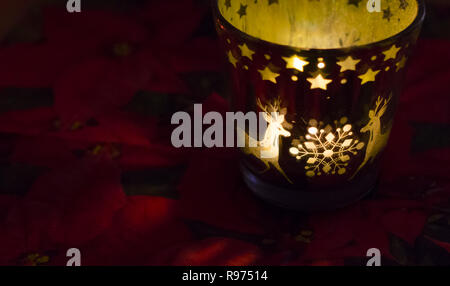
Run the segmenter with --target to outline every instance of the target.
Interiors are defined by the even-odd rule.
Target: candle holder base
[[[305,212],[328,211],[334,210],[348,206],[358,201],[372,193],[376,188],[378,180],[378,173],[370,173],[360,177],[344,187],[337,187],[320,190],[306,191],[299,189],[286,188],[266,183],[253,174],[244,164],[241,164],[241,173],[246,184],[255,195],[265,201],[271,204],[285,209]]]

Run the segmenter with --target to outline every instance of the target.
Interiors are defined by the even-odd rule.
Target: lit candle
[[[388,140],[407,60],[410,56],[424,18],[424,5],[422,0],[394,0],[380,4],[375,0],[344,0],[322,1],[300,0],[216,0],[214,9],[217,30],[222,41],[233,77],[233,99],[235,111],[246,111],[267,112],[268,127],[260,137],[257,147],[243,147],[242,172],[246,183],[255,194],[273,203],[284,207],[309,211],[341,207],[357,200],[374,189],[378,175],[379,158]],[[269,116],[278,113],[283,116]]]

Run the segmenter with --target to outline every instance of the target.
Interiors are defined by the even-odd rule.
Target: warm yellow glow
[[[289,150],[292,155],[296,155],[299,154],[299,150],[297,148],[293,147],[289,149]]]
[[[230,51],[227,53],[229,62],[230,62],[235,68],[238,60],[233,56],[233,55],[231,51]]]
[[[389,60],[390,59],[396,59],[397,55],[398,51],[399,53],[400,48],[397,48],[396,45],[393,45],[390,49],[383,52],[383,53],[385,56],[385,61]]]
[[[396,64],[396,70],[397,72],[401,69],[405,67],[406,63],[407,60],[405,56],[403,56],[400,61]]]
[[[322,129],[318,133],[318,128],[314,126],[308,127],[308,133],[305,137],[306,141],[290,148],[290,154],[298,160],[306,159],[306,164],[305,168],[307,177],[311,177],[323,175],[344,175],[347,171],[347,167],[353,155],[355,155],[364,148],[365,144],[356,139],[350,131],[352,128],[352,124],[346,124],[348,118],[343,117],[335,124],[345,124],[344,126],[335,128],[335,132],[329,125],[325,128],[329,131]],[[317,121],[310,121],[310,124],[315,122]]]
[[[352,179],[368,162],[373,162],[377,155],[383,150],[387,143],[390,134],[391,126],[390,122],[388,130],[382,133],[382,127],[381,118],[385,113],[387,109],[391,97],[383,100],[380,95],[377,100],[374,108],[369,111],[368,116],[370,121],[359,131],[363,133],[369,132],[369,141],[368,141],[364,159],[353,176],[352,175]]]
[[[321,62],[319,63],[317,64],[319,65],[317,65],[319,69],[321,69],[325,68],[325,63]]]
[[[376,75],[381,71],[373,71],[370,67],[367,72],[365,74],[358,76],[361,80],[362,80],[361,85],[363,85],[368,82],[374,82],[376,77]]]
[[[248,48],[248,46],[244,43],[243,45],[239,45],[240,51],[241,49],[241,55],[244,57],[248,57],[246,58],[252,59],[252,57],[255,52]]]
[[[308,130],[309,133],[313,135],[317,134],[318,130],[316,127],[310,127]]]
[[[293,81],[298,81],[298,77],[294,75],[291,77],[292,82]]]
[[[258,71],[261,75],[262,79],[265,80],[270,81],[274,83],[278,83],[277,82],[276,78],[280,75],[277,73],[273,72],[268,68],[270,67],[266,67],[262,70],[258,70]]]
[[[342,79],[341,82],[341,84],[346,84],[347,83],[347,79]]]
[[[260,160],[267,167],[261,173],[268,171],[272,166],[290,183],[292,184],[292,182],[285,173],[279,164],[279,140],[280,136],[286,137],[290,137],[291,133],[285,129],[282,125],[285,121],[285,114],[282,113],[281,102],[279,98],[277,98],[270,103],[265,105],[257,98],[257,105],[264,113],[264,118],[267,122],[267,128],[261,141],[258,141],[250,136],[243,130],[239,128],[237,130],[238,133],[242,133],[238,136],[244,136],[246,144],[242,151],[246,154],[252,155]],[[295,152],[294,150],[290,150],[290,152]],[[249,147],[251,146],[258,146],[256,147]]]
[[[333,0],[331,5],[329,0],[238,0],[219,0],[219,9],[224,18],[238,29],[254,37],[274,43],[308,49],[313,48],[343,48],[358,45],[364,45],[385,39],[397,34],[407,28],[414,20],[418,12],[417,1],[405,0],[410,4],[402,8],[398,0],[391,0],[392,4],[382,0],[383,11],[389,9],[389,17],[385,17],[385,13],[369,13],[366,6],[367,0],[352,1],[346,0]]]
[[[288,57],[283,57],[284,61],[286,61],[286,68],[291,69],[295,69],[302,72],[304,71],[304,66],[308,65],[310,63],[295,55],[294,56]]]
[[[329,133],[325,138],[327,141],[331,143],[335,138],[335,136],[331,133]]]
[[[315,89],[318,88],[325,90],[327,90],[327,85],[333,81],[331,80],[325,79],[320,73],[317,77],[313,78],[308,78],[307,81],[311,83],[311,89]]]
[[[346,59],[338,62],[336,63],[341,67],[340,72],[343,72],[349,70],[354,71],[356,70],[356,66],[360,61],[361,60],[356,60],[354,59],[350,56],[349,55]]]

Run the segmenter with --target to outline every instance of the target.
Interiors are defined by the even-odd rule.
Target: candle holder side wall
[[[234,91],[233,104],[236,111],[264,112],[268,127],[261,138],[250,138],[246,130],[238,130],[248,143],[252,139],[258,147],[242,147],[241,170],[246,183],[255,194],[268,201],[281,207],[306,211],[325,210],[339,208],[359,200],[375,188],[379,172],[380,157],[388,141],[403,82],[407,62],[411,55],[418,36],[423,18],[423,3],[419,2],[418,18],[403,32],[385,40],[371,44],[341,49],[306,50],[270,43],[250,36],[238,30],[222,17],[217,6],[215,10],[216,27],[226,55]]]

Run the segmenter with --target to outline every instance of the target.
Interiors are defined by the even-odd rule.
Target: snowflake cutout
[[[307,177],[311,177],[325,175],[342,175],[346,173],[351,157],[355,155],[364,148],[365,144],[354,138],[351,124],[346,124],[347,118],[343,117],[339,122],[345,126],[337,128],[334,132],[332,127],[328,125],[324,128],[319,130],[315,120],[311,120],[308,129],[308,133],[303,139],[303,144],[298,140],[293,141],[294,147],[289,148],[290,154],[298,160],[306,159],[306,164],[305,168]],[[337,126],[337,121],[334,122]]]

